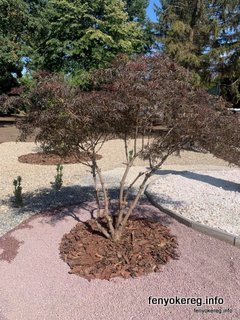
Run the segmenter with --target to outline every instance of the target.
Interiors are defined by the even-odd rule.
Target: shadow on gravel
[[[230,181],[224,179],[218,178],[203,174],[201,174],[189,171],[185,171],[165,170],[159,170],[154,174],[159,175],[163,175],[170,174],[179,175],[186,178],[195,180],[203,182],[211,185],[217,187],[221,188],[227,191],[229,191],[240,192],[240,184]]]
[[[22,208],[18,208],[14,207],[14,196],[10,197],[10,203],[12,208],[16,209],[16,214],[23,214],[27,212],[39,212],[62,207],[78,205],[89,202],[95,202],[94,189],[91,185],[87,186],[76,185],[70,186],[62,187],[60,191],[56,191],[51,188],[46,188],[33,192],[29,192],[23,193],[23,201],[24,205]],[[115,201],[119,194],[119,189],[116,187],[108,189],[108,193],[111,200]],[[103,200],[103,194],[99,191],[100,200]],[[130,200],[133,195],[130,194]]]
[[[76,222],[80,222],[84,224],[89,228],[89,224],[87,223],[86,216],[83,218],[81,218],[81,213],[79,210],[79,205],[75,205],[67,207],[61,208],[46,211],[44,214],[45,218],[41,219],[41,223],[45,223],[49,224],[54,227],[57,223],[63,220],[67,217],[73,218]],[[147,219],[148,221],[160,223],[165,226],[172,224],[173,219],[169,216],[153,206],[144,199],[142,199],[136,207],[133,213],[132,217],[136,217],[142,219]],[[91,203],[84,203],[80,205],[80,209],[88,212],[91,218],[96,218],[96,210],[97,208],[94,201]],[[111,206],[111,211],[112,213],[116,212],[114,208],[114,203]]]
[[[56,191],[51,188],[46,188],[33,192],[29,192],[23,193],[23,200],[24,206],[18,210],[19,214],[31,211],[35,212],[39,212],[45,210],[52,209],[60,207],[67,206],[77,205],[86,202],[94,200],[94,189],[90,186],[80,186],[76,185],[74,186],[70,186],[62,187],[60,191]],[[13,203],[14,198],[12,196],[10,200]]]
[[[64,219],[65,217],[70,216],[78,222],[83,222],[75,212],[75,210],[81,206],[81,208],[89,212],[92,218],[93,218],[96,212],[94,190],[92,186],[79,186],[74,186],[63,187],[59,192],[49,188],[42,189],[37,192],[25,193],[23,197],[24,207],[17,210],[15,214],[22,214],[30,212],[44,214],[44,216],[49,217],[46,222],[54,225],[59,221]],[[169,225],[172,219],[168,216],[157,209],[152,207],[144,194],[143,194],[134,212],[141,218],[146,218],[152,221],[160,222],[164,225]],[[119,187],[108,188],[108,193],[110,200],[110,210],[112,213],[116,212],[118,205]],[[134,191],[129,196],[130,201],[133,199]],[[100,201],[104,200],[102,195],[100,192]]]

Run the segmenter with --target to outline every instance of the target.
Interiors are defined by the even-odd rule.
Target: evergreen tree
[[[162,0],[162,7],[157,7],[156,10],[159,20],[156,28],[161,39],[164,45],[164,51],[181,64],[200,76],[203,84],[209,87],[217,86],[223,96],[236,105],[239,103],[239,17],[240,7],[238,1],[234,0],[229,1],[223,0],[213,0],[209,1],[203,0],[182,0],[181,2],[174,0]]]
[[[1,42],[0,51],[0,94],[9,93],[13,87],[17,87],[19,83],[18,79],[22,76],[22,71],[24,63],[22,59],[25,54],[26,50],[26,45],[23,39],[26,34],[27,30],[28,18],[28,13],[26,4],[21,0],[0,0],[0,44]]]
[[[207,6],[205,0],[198,0],[192,1],[188,0],[184,0],[180,2],[175,0],[162,0],[162,7],[157,7],[156,11],[159,21],[157,25],[157,30],[160,37],[160,41],[164,43],[164,51],[174,59],[180,63],[185,67],[195,71],[200,72],[202,66],[202,62],[204,58],[204,53],[208,50],[209,42],[209,34],[211,33],[212,25],[209,21]]]
[[[116,54],[120,52],[129,54],[141,52],[143,49],[143,34],[139,24],[133,21],[128,21],[128,15],[125,11],[124,2],[115,0],[97,0],[93,2],[82,0],[71,1],[69,0],[49,0],[47,5],[43,10],[41,15],[42,27],[35,42],[35,49],[38,55],[34,57],[37,67],[41,68],[54,72],[58,72],[62,71],[66,74],[76,74],[81,75],[84,79],[85,73],[90,70],[105,66],[108,62],[112,60]]]
[[[129,19],[131,21],[137,20],[138,21],[143,24],[146,20],[146,10],[149,4],[149,0],[125,0],[127,13],[128,13]]]
[[[217,0],[212,3],[211,17],[215,25],[214,33],[211,38],[210,45],[211,49],[208,56],[210,64],[215,74],[214,82],[219,88],[219,92],[228,100],[233,103],[235,107],[240,107],[240,23],[239,25],[240,17],[240,6],[239,1],[233,0],[229,1],[223,0]]]
[[[154,24],[147,18],[146,13],[147,8],[149,4],[149,0],[125,0],[126,8],[128,15],[130,21],[136,21],[140,23],[142,27],[143,34],[144,48],[144,52],[150,52],[155,41],[154,31]]]

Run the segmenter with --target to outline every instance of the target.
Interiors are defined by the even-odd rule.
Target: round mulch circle
[[[84,223],[78,223],[69,233],[64,235],[60,244],[60,257],[71,267],[69,273],[78,275],[89,280],[94,279],[104,279],[108,280],[115,277],[121,277],[125,278],[136,277],[161,270],[161,266],[167,263],[171,259],[178,259],[178,244],[175,236],[171,234],[169,229],[157,222],[151,222],[145,219],[130,219],[128,225],[124,232],[121,242],[115,243],[101,235],[98,231],[95,222],[91,219]]]
[[[24,163],[42,165],[48,165],[67,164],[71,164],[78,163],[82,161],[86,161],[90,160],[90,158],[87,153],[81,152],[80,154],[80,158],[76,158],[74,155],[70,155],[63,158],[62,158],[58,155],[54,153],[47,153],[40,152],[36,153],[31,153],[24,155],[22,155],[18,157],[18,161]],[[97,160],[101,159],[103,157],[100,155],[96,155]]]

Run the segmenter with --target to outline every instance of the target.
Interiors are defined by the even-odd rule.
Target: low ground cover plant
[[[25,101],[28,105],[29,111],[28,115],[19,125],[23,139],[37,128],[36,141],[41,143],[45,147],[53,150],[63,156],[73,152],[77,158],[81,151],[89,154],[89,160],[80,162],[90,168],[93,179],[96,201],[96,214],[94,220],[88,227],[93,233],[98,232],[113,244],[113,250],[118,251],[118,246],[126,235],[126,229],[147,183],[149,179],[164,163],[171,154],[181,151],[185,144],[196,143],[207,151],[232,163],[240,165],[239,132],[239,124],[236,118],[228,112],[226,102],[219,98],[211,95],[201,88],[194,86],[191,74],[185,69],[179,66],[165,56],[159,55],[148,57],[138,57],[134,59],[129,59],[124,56],[120,56],[115,60],[110,68],[97,71],[92,78],[91,90],[85,91],[69,87],[63,79],[56,75],[46,75],[38,77],[38,84]],[[118,201],[117,206],[112,204],[100,166],[96,155],[107,140],[117,137],[124,140],[126,160],[124,173],[120,181]],[[149,167],[137,175],[130,184],[126,185],[127,177],[137,158],[149,160]],[[162,128],[156,135],[153,130],[156,120]],[[174,250],[170,254],[171,258],[175,256],[175,243],[171,237]],[[123,264],[132,259],[119,258]],[[129,149],[129,140],[133,141],[133,148]],[[67,249],[63,247],[66,262]],[[104,196],[101,202],[100,192]],[[134,195],[131,190],[136,187]]]

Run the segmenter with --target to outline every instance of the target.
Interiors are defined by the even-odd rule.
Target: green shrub
[[[55,190],[58,191],[61,189],[63,182],[62,178],[63,174],[62,172],[63,168],[63,166],[59,164],[58,164],[56,169],[57,173],[55,176],[55,179],[54,183],[51,182],[52,185]]]
[[[14,203],[16,207],[22,207],[23,205],[22,191],[21,182],[22,179],[21,176],[18,176],[16,180],[15,178],[13,182],[14,188],[14,194],[15,198],[14,199]]]

